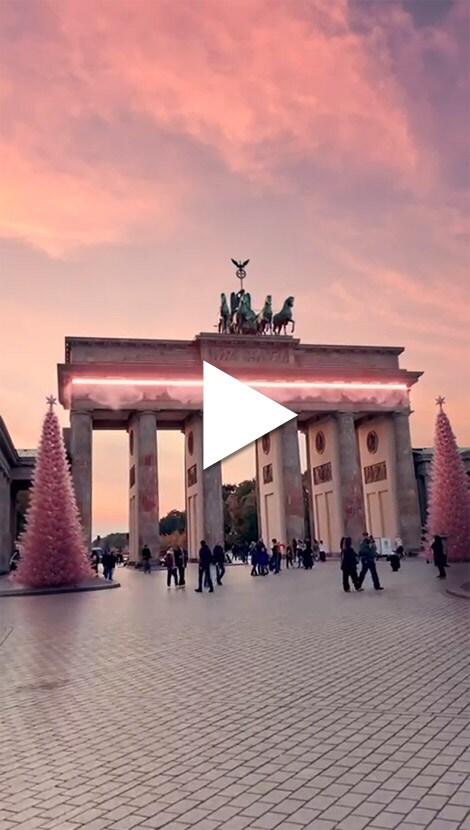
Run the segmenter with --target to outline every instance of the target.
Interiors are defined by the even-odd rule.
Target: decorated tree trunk
[[[443,537],[449,562],[470,561],[470,497],[465,470],[448,417],[443,408],[444,399],[440,397],[437,401],[439,408],[435,428],[434,448],[431,471],[431,489],[428,509],[427,530],[429,544],[435,534]]]
[[[79,583],[93,576],[89,564],[62,435],[58,419],[53,410],[55,399],[48,398],[49,410],[45,415],[33,478],[29,508],[26,517],[26,528],[21,540],[20,561],[11,578],[25,587],[34,588],[69,586]]]

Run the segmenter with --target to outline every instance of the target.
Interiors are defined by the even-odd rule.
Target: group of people
[[[103,569],[103,578],[109,581],[113,581],[113,576],[115,568],[118,563],[118,555],[112,550],[104,550],[100,553],[97,548],[91,551],[90,561],[91,567],[98,577],[98,567],[101,561]]]
[[[250,576],[266,576],[271,572],[278,575],[282,567],[282,563],[284,546],[273,537],[270,553],[262,540],[251,544],[249,552],[252,567]],[[299,540],[293,539],[292,545],[288,545],[285,549],[285,563],[287,569],[295,567],[309,570],[313,568],[314,561],[321,558],[322,547],[323,543],[316,540],[312,543],[308,540]]]
[[[326,556],[322,541],[293,539],[290,545],[285,546],[273,537],[270,550],[261,539],[256,542],[235,544],[227,551],[220,542],[211,550],[205,540],[201,540],[198,559],[198,587],[194,590],[201,594],[206,587],[210,593],[215,590],[211,572],[214,566],[216,584],[222,586],[226,562],[240,561],[244,564],[251,563],[251,577],[266,576],[270,573],[279,574],[284,560],[287,569],[296,567],[311,571],[316,561],[326,561]],[[377,546],[372,535],[365,532],[357,554],[353,547],[351,537],[343,537],[340,542],[341,556],[342,586],[345,592],[350,592],[352,585],[356,592],[362,591],[365,578],[370,573],[374,590],[383,591],[376,568]],[[163,563],[167,573],[167,587],[183,588],[186,584],[185,574],[188,561],[188,552],[179,545],[168,549],[163,558]],[[112,582],[116,565],[125,563],[121,551],[103,550],[94,548],[90,558],[91,566],[97,575],[100,562],[103,568],[103,578]],[[435,535],[430,547],[439,579],[445,579],[448,565],[442,536]],[[405,554],[401,539],[397,536],[393,552],[387,558],[393,572],[398,571]],[[141,551],[142,569],[145,574],[150,574],[152,555],[149,547],[145,544]],[[358,574],[359,563],[361,568]]]
[[[198,587],[194,590],[198,593],[203,593],[203,586],[208,588],[209,593],[213,593],[214,589],[211,571],[211,566],[214,565],[217,585],[222,586],[223,584],[222,580],[225,573],[225,565],[226,555],[223,547],[219,542],[215,545],[212,552],[205,540],[201,540],[198,561]]]
[[[357,592],[363,591],[362,585],[368,572],[370,572],[373,584],[375,590],[379,591],[383,590],[378,575],[376,565],[377,551],[372,537],[365,532],[357,555],[352,545],[352,541],[350,537],[346,537],[341,540],[341,566],[343,590],[350,593],[350,580]],[[361,563],[361,570],[359,576],[357,570],[359,559]]]

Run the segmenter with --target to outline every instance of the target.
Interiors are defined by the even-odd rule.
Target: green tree
[[[256,491],[256,483],[253,479],[243,481],[236,485],[224,485],[224,514],[225,536],[227,542],[253,541],[258,538],[257,506]]]
[[[160,519],[159,526],[160,535],[167,536],[176,533],[184,533],[186,529],[186,512],[174,509],[167,514],[167,515]]]

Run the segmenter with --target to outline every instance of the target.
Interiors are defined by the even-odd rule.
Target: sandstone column
[[[262,526],[262,521],[261,502],[262,496],[260,482],[260,476],[261,474],[258,447],[258,442],[255,442],[255,492],[256,500],[257,522],[257,538],[261,539],[263,535]]]
[[[397,491],[396,495],[398,507],[398,521],[399,531],[405,550],[419,551],[421,538],[421,524],[419,503],[412,451],[409,421],[409,412],[395,412],[393,417],[395,437],[396,483]]]
[[[194,414],[185,422],[185,483],[187,526],[187,545],[190,558],[197,559],[200,542],[203,538],[212,549],[217,542],[224,543],[224,533],[221,461],[203,471],[203,426],[201,414]]]
[[[314,499],[314,494],[313,490],[314,486],[313,478],[312,461],[308,427],[304,428],[306,439],[306,456],[307,468],[308,490],[308,507],[310,531],[310,540],[312,541],[317,538],[315,522]]]
[[[293,419],[279,428],[281,440],[282,473],[284,496],[285,528],[285,544],[291,545],[293,539],[303,539],[305,535],[305,527],[303,494],[297,419]]]
[[[337,426],[340,479],[340,501],[344,526],[344,536],[351,537],[354,547],[360,543],[366,524],[365,520],[362,478],[354,419],[352,413],[336,413]],[[339,549],[340,539],[335,541],[335,549]]]
[[[9,563],[12,552],[11,506],[10,485],[10,481],[5,471],[0,467],[0,574],[9,572]]]
[[[136,415],[134,430],[135,454],[136,514],[135,518],[136,522],[135,532],[139,557],[142,547],[146,544],[150,549],[153,557],[158,560],[159,550],[159,511],[158,488],[157,437],[157,430],[156,414],[152,412],[141,412]]]
[[[90,550],[92,531],[92,436],[93,426],[91,412],[72,411],[70,417],[70,451],[72,462],[72,472],[75,495],[84,533],[85,543]]]
[[[224,525],[223,510],[222,487],[222,475],[221,462],[217,462],[203,471],[203,481],[204,537],[207,544],[213,549],[216,543],[224,544]]]

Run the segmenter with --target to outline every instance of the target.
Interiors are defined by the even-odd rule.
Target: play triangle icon
[[[247,385],[208,363],[204,361],[203,368],[203,465],[204,469],[229,456],[266,434],[295,418],[295,413]]]

